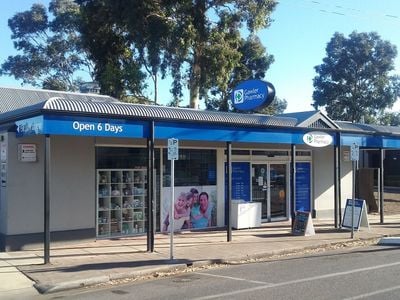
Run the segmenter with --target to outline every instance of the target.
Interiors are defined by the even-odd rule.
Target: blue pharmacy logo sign
[[[244,111],[249,111],[253,110],[260,109],[269,105],[273,100],[275,96],[275,88],[271,83],[260,80],[248,80],[240,83],[235,87],[232,93],[232,104],[236,109]]]

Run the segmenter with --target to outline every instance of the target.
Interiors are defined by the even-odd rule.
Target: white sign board
[[[351,146],[351,153],[350,158],[351,156],[351,161],[358,161],[359,159],[359,146],[357,144],[353,143]]]
[[[332,136],[324,132],[314,131],[304,134],[303,139],[304,143],[312,147],[325,147],[331,144],[332,144],[333,140]]]
[[[34,144],[19,144],[18,147],[18,155],[19,161],[24,162],[36,162],[37,160],[37,156],[36,145]]]
[[[179,152],[179,144],[178,139],[172,138],[170,139],[168,139],[168,160],[178,160]]]
[[[342,228],[352,228],[352,219],[353,202],[354,200],[354,205],[353,228],[358,231],[360,227],[365,227],[369,228],[369,224],[366,205],[365,200],[361,199],[347,199],[346,205],[343,217],[342,224]]]

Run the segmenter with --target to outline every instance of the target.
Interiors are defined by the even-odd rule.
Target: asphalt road
[[[400,299],[400,247],[375,246],[366,248],[354,249],[349,252],[328,252],[312,256],[289,258],[284,260],[254,263],[242,265],[221,267],[201,270],[169,277],[145,281],[133,282],[129,284],[66,292],[59,294],[40,296],[46,299],[142,299],[194,299],[198,300],[209,299],[309,299]]]

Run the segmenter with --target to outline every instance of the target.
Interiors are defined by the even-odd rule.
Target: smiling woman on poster
[[[186,194],[182,192],[179,196],[175,202],[174,207],[174,231],[180,231],[184,225],[190,221],[190,207],[187,207],[186,202],[187,198],[192,198],[192,195]],[[168,231],[170,222],[169,218],[169,214],[168,214],[164,221],[164,226],[163,231]]]

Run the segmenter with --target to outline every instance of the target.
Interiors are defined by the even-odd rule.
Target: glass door
[[[269,167],[270,180],[269,185],[270,195],[271,217],[274,218],[283,218],[287,217],[287,202],[286,198],[287,192],[287,164],[270,164]]]
[[[262,219],[265,220],[270,221],[277,218],[287,218],[287,164],[281,163],[268,163],[264,164],[252,164],[252,201],[262,203]]]

